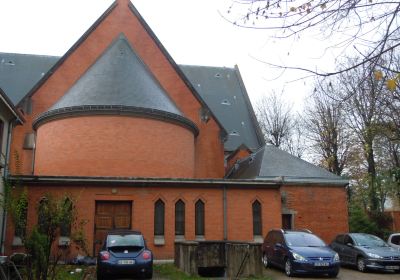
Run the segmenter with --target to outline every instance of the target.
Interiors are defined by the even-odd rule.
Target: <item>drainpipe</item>
[[[223,238],[226,242],[227,238],[227,192],[226,185],[224,185],[223,188]]]
[[[34,141],[32,153],[33,154],[32,157],[32,165],[31,170],[32,168],[31,174],[34,175],[35,165],[36,149],[36,129],[34,132],[34,137],[33,141]]]
[[[10,148],[11,138],[11,130],[12,132],[13,125],[12,121],[9,121],[8,128],[8,133],[6,145],[6,154],[5,159],[4,170],[3,175],[4,173],[4,178],[7,178],[9,174],[9,169],[8,164],[10,156],[10,152],[11,146]],[[3,214],[1,219],[2,221],[2,229],[0,239],[1,253],[4,254],[4,239],[6,231],[7,214],[6,209],[3,209]]]

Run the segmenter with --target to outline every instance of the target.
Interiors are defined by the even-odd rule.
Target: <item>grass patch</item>
[[[200,279],[204,279],[202,280],[206,279],[201,277],[195,276],[190,276],[185,273],[181,271],[172,264],[159,264],[157,265],[153,265],[153,269],[156,274],[160,277],[173,280],[178,280],[180,279],[185,280]]]
[[[57,268],[56,280],[81,280],[86,279],[95,280],[96,278],[94,271],[95,273],[95,266],[87,266],[67,265],[59,265]],[[82,269],[82,271],[80,272],[76,272],[76,269]]]
[[[162,278],[174,280],[197,280],[216,279],[214,278],[207,278],[196,276],[187,275],[187,274],[181,271],[176,267],[172,264],[160,264],[156,265],[153,265],[153,269],[157,276]],[[272,280],[272,278],[268,277],[252,277],[250,278],[242,278],[240,279],[253,280]]]

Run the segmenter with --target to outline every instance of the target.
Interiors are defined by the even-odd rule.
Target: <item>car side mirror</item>
[[[350,247],[353,247],[353,245],[354,244],[350,243],[345,244]]]

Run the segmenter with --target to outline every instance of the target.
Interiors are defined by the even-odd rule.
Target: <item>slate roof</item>
[[[239,161],[227,176],[232,179],[258,179],[260,180],[275,179],[279,178],[282,182],[291,183],[310,183],[333,184],[344,185],[348,184],[348,180],[334,174],[324,169],[314,165],[306,161],[294,156],[271,145],[267,145],[245,159]]]
[[[66,93],[62,98],[49,109],[49,111],[69,107],[91,105],[116,105],[137,107],[157,110],[171,113],[182,116],[182,114],[155,78],[130,45],[125,36],[121,34],[105,51],[98,59],[80,78]]]
[[[0,86],[4,91],[15,106],[27,93],[49,70],[59,59],[59,57],[53,56],[24,54],[6,53],[0,53]]]
[[[242,80],[239,71],[237,67],[233,68],[198,66],[180,65],[181,69],[222,124],[228,133],[228,138],[224,145],[226,151],[233,151],[242,144],[245,144],[250,150],[255,151],[264,145],[264,140]]]
[[[233,151],[243,143],[253,151],[258,149],[264,144],[262,136],[255,118],[253,110],[239,73],[237,68],[214,67],[179,65],[184,73],[208,106],[229,134],[225,146],[225,151]],[[42,77],[48,71],[56,64],[61,57],[26,54],[0,53],[0,62],[3,58],[5,63],[0,63],[0,86],[7,89],[5,91],[15,105],[21,101],[21,100]],[[13,64],[7,64],[10,60]],[[58,104],[58,108],[64,105]],[[65,100],[65,104],[70,101]]]

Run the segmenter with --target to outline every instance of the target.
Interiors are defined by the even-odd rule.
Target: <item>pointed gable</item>
[[[163,89],[146,66],[140,59],[130,45],[125,36],[122,33],[106,50],[100,57],[57,103],[50,108],[50,111],[63,108],[78,106],[103,105],[110,105],[131,106],[149,109],[154,109],[180,115],[182,114]]]
[[[23,128],[15,130],[17,136],[12,148],[19,151],[25,159],[22,174],[32,174],[33,151],[23,150],[21,140],[23,135],[30,134],[42,123],[56,119],[70,117],[64,114],[82,114],[87,115],[87,109],[100,111],[102,115],[107,114],[106,110],[113,107],[108,113],[114,115],[122,115],[131,114],[148,117],[153,118],[163,121],[177,123],[192,131],[195,138],[194,158],[196,167],[194,177],[207,178],[224,177],[224,159],[223,142],[225,131],[206,104],[162,45],[129,0],[117,0],[110,7],[96,22],[44,76],[19,104],[32,104],[32,113],[27,116],[27,123]],[[124,34],[125,39],[115,44],[122,46],[130,54],[129,59],[139,70],[137,78],[135,83],[113,75],[111,69],[106,78],[108,82],[117,84],[118,93],[105,92],[111,87],[96,76],[103,67],[115,49],[110,46],[120,34]],[[128,63],[118,62],[115,67],[126,67],[129,76],[136,71]],[[80,112],[78,107],[90,107],[92,102],[96,102],[94,108],[84,108]],[[144,94],[140,94],[145,86],[151,88]],[[62,110],[63,108],[74,108],[75,111]],[[126,90],[133,85],[135,92]],[[112,100],[111,104],[98,104],[106,102]],[[145,112],[135,109],[146,108]],[[90,83],[95,80],[97,85]],[[123,104],[126,100],[129,105]]]

